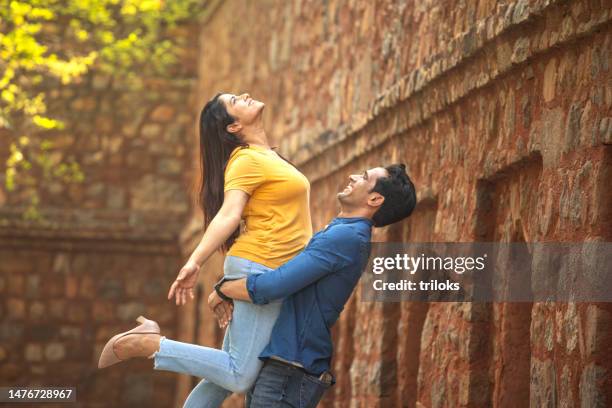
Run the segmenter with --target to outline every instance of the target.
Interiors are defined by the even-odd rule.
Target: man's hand
[[[233,302],[229,302],[225,301],[219,297],[215,290],[209,296],[208,300],[208,304],[210,308],[215,314],[217,318],[219,326],[222,329],[226,328],[232,318],[233,310]]]
[[[232,319],[233,311],[233,303],[224,301],[216,307],[214,311],[217,317],[218,322],[221,329],[225,329],[229,324]]]
[[[223,302],[223,298],[222,300],[218,295],[217,292],[213,290],[210,294],[208,298],[208,302],[209,308],[213,311],[219,304]]]
[[[200,269],[199,265],[188,261],[179,272],[177,277],[171,286],[168,295],[169,301],[173,296],[175,297],[176,305],[184,305],[187,301],[187,297],[188,293],[192,300],[194,297],[193,289],[197,282],[198,274]]]

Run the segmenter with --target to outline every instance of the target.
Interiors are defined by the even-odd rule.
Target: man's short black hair
[[[389,175],[385,177],[378,178],[371,192],[377,192],[386,198],[383,203],[373,216],[373,220],[374,226],[379,227],[385,226],[401,220],[409,216],[416,206],[416,193],[414,185],[406,172],[406,168],[405,164],[393,164],[385,168]]]

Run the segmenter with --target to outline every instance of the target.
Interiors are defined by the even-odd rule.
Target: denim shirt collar
[[[364,217],[336,217],[331,221],[330,225],[333,224],[347,224],[359,222],[364,222],[371,226],[373,225],[373,221],[371,219]]]

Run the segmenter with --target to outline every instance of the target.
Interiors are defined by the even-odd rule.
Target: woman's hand
[[[208,304],[210,308],[215,314],[217,318],[219,326],[222,329],[226,328],[232,318],[233,310],[233,302],[229,302],[225,301],[219,297],[215,290],[209,296],[208,300]]]
[[[176,305],[184,305],[187,301],[187,295],[189,294],[190,298],[194,299],[193,289],[196,285],[200,266],[193,262],[187,262],[179,272],[177,277],[171,286],[168,295],[169,300],[175,297]]]
[[[203,263],[206,262],[213,252],[220,248],[227,239],[236,229],[240,225],[241,215],[250,196],[245,192],[240,190],[227,190],[224,195],[223,205],[208,226],[200,242],[194,250],[187,263],[180,271],[168,294],[169,301],[174,295],[177,305],[184,305],[187,301],[187,294],[193,299],[194,297],[193,289],[197,282],[198,271]]]

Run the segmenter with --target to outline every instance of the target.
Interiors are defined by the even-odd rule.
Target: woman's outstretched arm
[[[186,304],[188,294],[193,299],[193,289],[196,283],[199,270],[201,266],[227,239],[239,225],[242,213],[249,198],[248,194],[241,190],[233,189],[225,192],[224,197],[224,201],[222,206],[207,228],[202,238],[185,265],[179,272],[177,277],[171,286],[168,295],[168,299],[174,297],[177,305]]]
[[[195,249],[187,262],[192,262],[200,266],[224,243],[239,225],[244,208],[249,198],[248,194],[242,190],[234,189],[225,192],[223,205],[206,230],[200,242]]]

